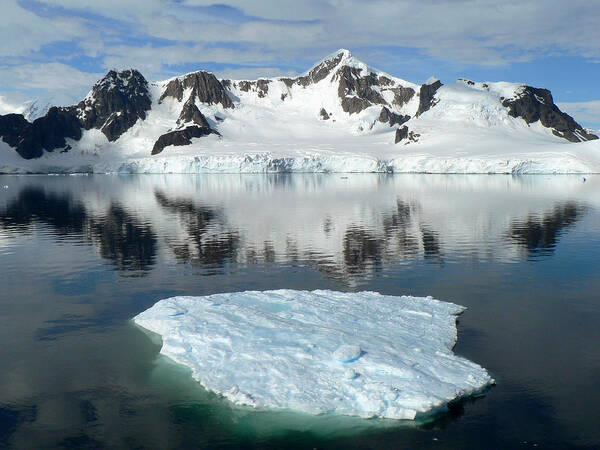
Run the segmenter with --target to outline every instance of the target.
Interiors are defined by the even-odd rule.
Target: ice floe
[[[220,394],[236,404],[265,408],[284,408],[316,414],[327,413],[412,420],[419,414],[434,411],[456,398],[477,393],[494,382],[484,368],[451,352],[457,339],[456,316],[464,311],[463,307],[428,297],[390,296],[372,292],[347,293],[324,290],[310,291],[276,290],[216,294],[202,297],[175,297],[162,300],[133,319],[136,324],[162,336],[162,354],[191,369],[193,377],[207,389]]]

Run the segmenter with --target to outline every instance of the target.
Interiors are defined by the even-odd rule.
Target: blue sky
[[[150,80],[164,79],[177,74],[199,69],[211,70],[224,77],[249,78],[297,74],[306,71],[315,61],[340,48],[349,48],[356,57],[373,66],[399,77],[419,83],[434,75],[448,83],[461,76],[482,81],[520,81],[551,90],[556,101],[584,125],[600,129],[600,90],[596,82],[600,79],[600,2],[576,0],[510,0],[402,1],[380,0],[280,0],[276,1],[204,0],[3,0],[3,13],[0,17],[0,112],[29,99],[51,97],[60,103],[71,103],[83,97],[95,81],[111,68],[137,68]]]

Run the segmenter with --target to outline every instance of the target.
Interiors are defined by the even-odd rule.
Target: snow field
[[[117,140],[110,143],[99,130],[84,131],[82,141],[67,140],[72,149],[65,154],[57,150],[38,159],[25,161],[0,139],[0,173],[65,173],[82,172],[105,173],[254,173],[277,172],[384,172],[407,173],[498,173],[521,174],[600,173],[600,140],[574,144],[556,136],[538,122],[528,125],[523,119],[510,117],[501,103],[503,98],[514,98],[523,88],[522,84],[503,82],[474,82],[462,79],[439,88],[435,95],[435,106],[418,117],[414,117],[419,105],[417,94],[406,105],[387,104],[392,112],[413,117],[405,125],[418,136],[417,141],[394,142],[396,127],[377,121],[383,105],[373,105],[354,115],[343,111],[338,93],[337,70],[344,65],[391,80],[391,86],[373,86],[389,103],[394,97],[389,88],[401,86],[419,91],[419,86],[369,67],[355,58],[346,50],[341,50],[325,59],[330,59],[341,52],[343,57],[324,79],[304,87],[297,83],[289,86],[280,78],[269,79],[268,90],[262,98],[256,90],[241,91],[240,80],[231,80],[230,95],[236,107],[224,108],[220,105],[196,104],[211,126],[221,134],[195,138],[189,146],[169,146],[159,155],[151,156],[150,152],[158,137],[176,127],[176,121],[192,90],[185,91],[181,102],[167,96],[159,105],[159,99],[169,80],[149,84],[152,106],[145,121],[140,120]],[[319,113],[323,107],[331,118],[323,121]]]

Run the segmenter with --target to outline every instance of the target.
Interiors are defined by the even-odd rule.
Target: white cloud
[[[563,0],[505,0],[459,0],[450,2],[407,0],[403,1],[377,0],[366,2],[362,0],[324,0],[316,1],[284,0],[276,2],[260,0],[250,2],[239,0],[187,0],[183,2],[148,0],[110,0],[101,2],[85,0],[44,0],[49,4],[91,12],[129,22],[136,30],[154,37],[204,45],[217,42],[230,42],[259,45],[261,50],[286,58],[309,55],[317,57],[325,51],[341,47],[397,46],[416,48],[429,55],[471,64],[493,65],[524,60],[553,53],[585,56],[591,59],[600,59],[599,32],[600,7],[583,0],[571,0],[565,9]],[[209,6],[214,4],[226,5],[240,10],[254,19],[240,23],[229,23],[226,19],[193,12],[192,6]]]
[[[577,121],[591,128],[600,129],[600,100],[591,100],[593,101],[581,102],[564,102],[558,103],[559,108],[569,114]]]
[[[248,15],[273,20],[292,20],[299,21],[318,20],[330,14],[335,13],[335,4],[339,2],[316,0],[309,1],[287,0],[278,0],[277,2],[259,1],[236,0],[222,1],[216,2],[213,0],[184,0],[184,4],[191,6],[209,6],[217,3],[227,5],[241,10]]]
[[[0,115],[12,113],[23,113],[23,105],[18,102],[14,102],[2,95],[0,95]]]
[[[170,76],[169,66],[215,64],[267,67],[285,66],[303,70],[326,54],[340,47],[349,48],[367,62],[376,62],[384,68],[399,67],[402,62],[391,61],[399,48],[410,48],[411,64],[435,61],[445,64],[495,66],[559,55],[586,57],[591,61],[600,60],[600,26],[600,5],[581,0],[570,0],[568,9],[562,0],[504,0],[458,0],[450,2],[435,0],[281,0],[277,2],[261,0],[248,1],[242,0],[39,0],[37,4],[47,5],[49,17],[42,17],[25,8],[15,0],[5,0],[0,21],[3,37],[0,41],[0,57],[10,57],[12,61],[23,61],[25,69],[32,63],[31,55],[48,44],[63,41],[75,43],[78,48],[62,58],[64,62],[82,55],[99,59],[102,69],[136,67],[152,80]],[[0,78],[6,87],[5,67],[0,66]],[[54,79],[63,88],[70,79]],[[53,54],[35,56],[52,60]],[[239,14],[222,6],[238,9]],[[74,84],[82,80],[75,77]],[[197,8],[218,5],[212,8]]]
[[[123,20],[135,20],[137,17],[154,14],[160,12],[168,11],[171,6],[176,4],[176,2],[160,0],[104,0],[100,1],[96,0],[37,0],[41,3],[44,3],[52,7],[60,7],[103,15],[107,17],[116,18]]]
[[[14,66],[0,66],[2,72],[3,80],[9,84],[18,86],[24,89],[47,89],[50,87],[56,90],[63,90],[83,88],[89,89],[93,83],[103,76],[103,74],[82,72],[70,66],[60,63],[31,63]]]
[[[298,75],[298,73],[294,71],[287,71],[272,67],[249,67],[245,68],[236,68],[220,70],[215,72],[215,75],[220,79],[245,80],[253,80],[261,78],[288,77],[294,77]]]
[[[258,61],[262,65],[272,62],[272,58],[269,54],[261,53],[257,50],[241,50],[224,48],[213,48],[199,44],[195,45],[178,45],[158,47],[147,46],[141,47],[117,46],[110,48],[110,54],[104,57],[104,68],[121,70],[132,67],[141,71],[148,80],[157,80],[166,78],[164,65],[193,64],[192,70],[204,69],[203,63],[235,63],[239,65],[256,65]]]
[[[14,66],[0,66],[0,72],[3,82],[0,89],[4,90],[0,93],[7,108],[12,108],[17,113],[19,105],[26,101],[40,98],[55,105],[68,105],[76,103],[83,98],[97,80],[101,78],[104,74],[82,72],[70,66],[59,63],[31,63]],[[9,92],[6,87],[13,87]]]
[[[50,20],[41,17],[23,8],[14,0],[5,0],[2,4],[2,12],[0,16],[0,30],[2,30],[2,37],[0,41],[0,57],[6,57],[23,56],[39,50],[46,44],[59,41],[69,41],[87,35],[89,31],[82,20],[74,18],[58,18]]]

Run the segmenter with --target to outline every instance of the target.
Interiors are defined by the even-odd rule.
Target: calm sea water
[[[600,178],[575,176],[536,177],[401,175],[330,175],[0,176],[0,447],[19,448],[438,448],[557,448],[600,447]],[[446,413],[422,423],[359,419],[333,415],[311,416],[287,411],[260,411],[238,407],[204,390],[192,380],[187,370],[158,355],[160,346],[132,324],[130,319],[164,297],[274,288],[372,290],[387,294],[429,295],[469,307],[458,322],[459,340],[454,351],[486,367],[498,383],[482,397],[453,404]]]

